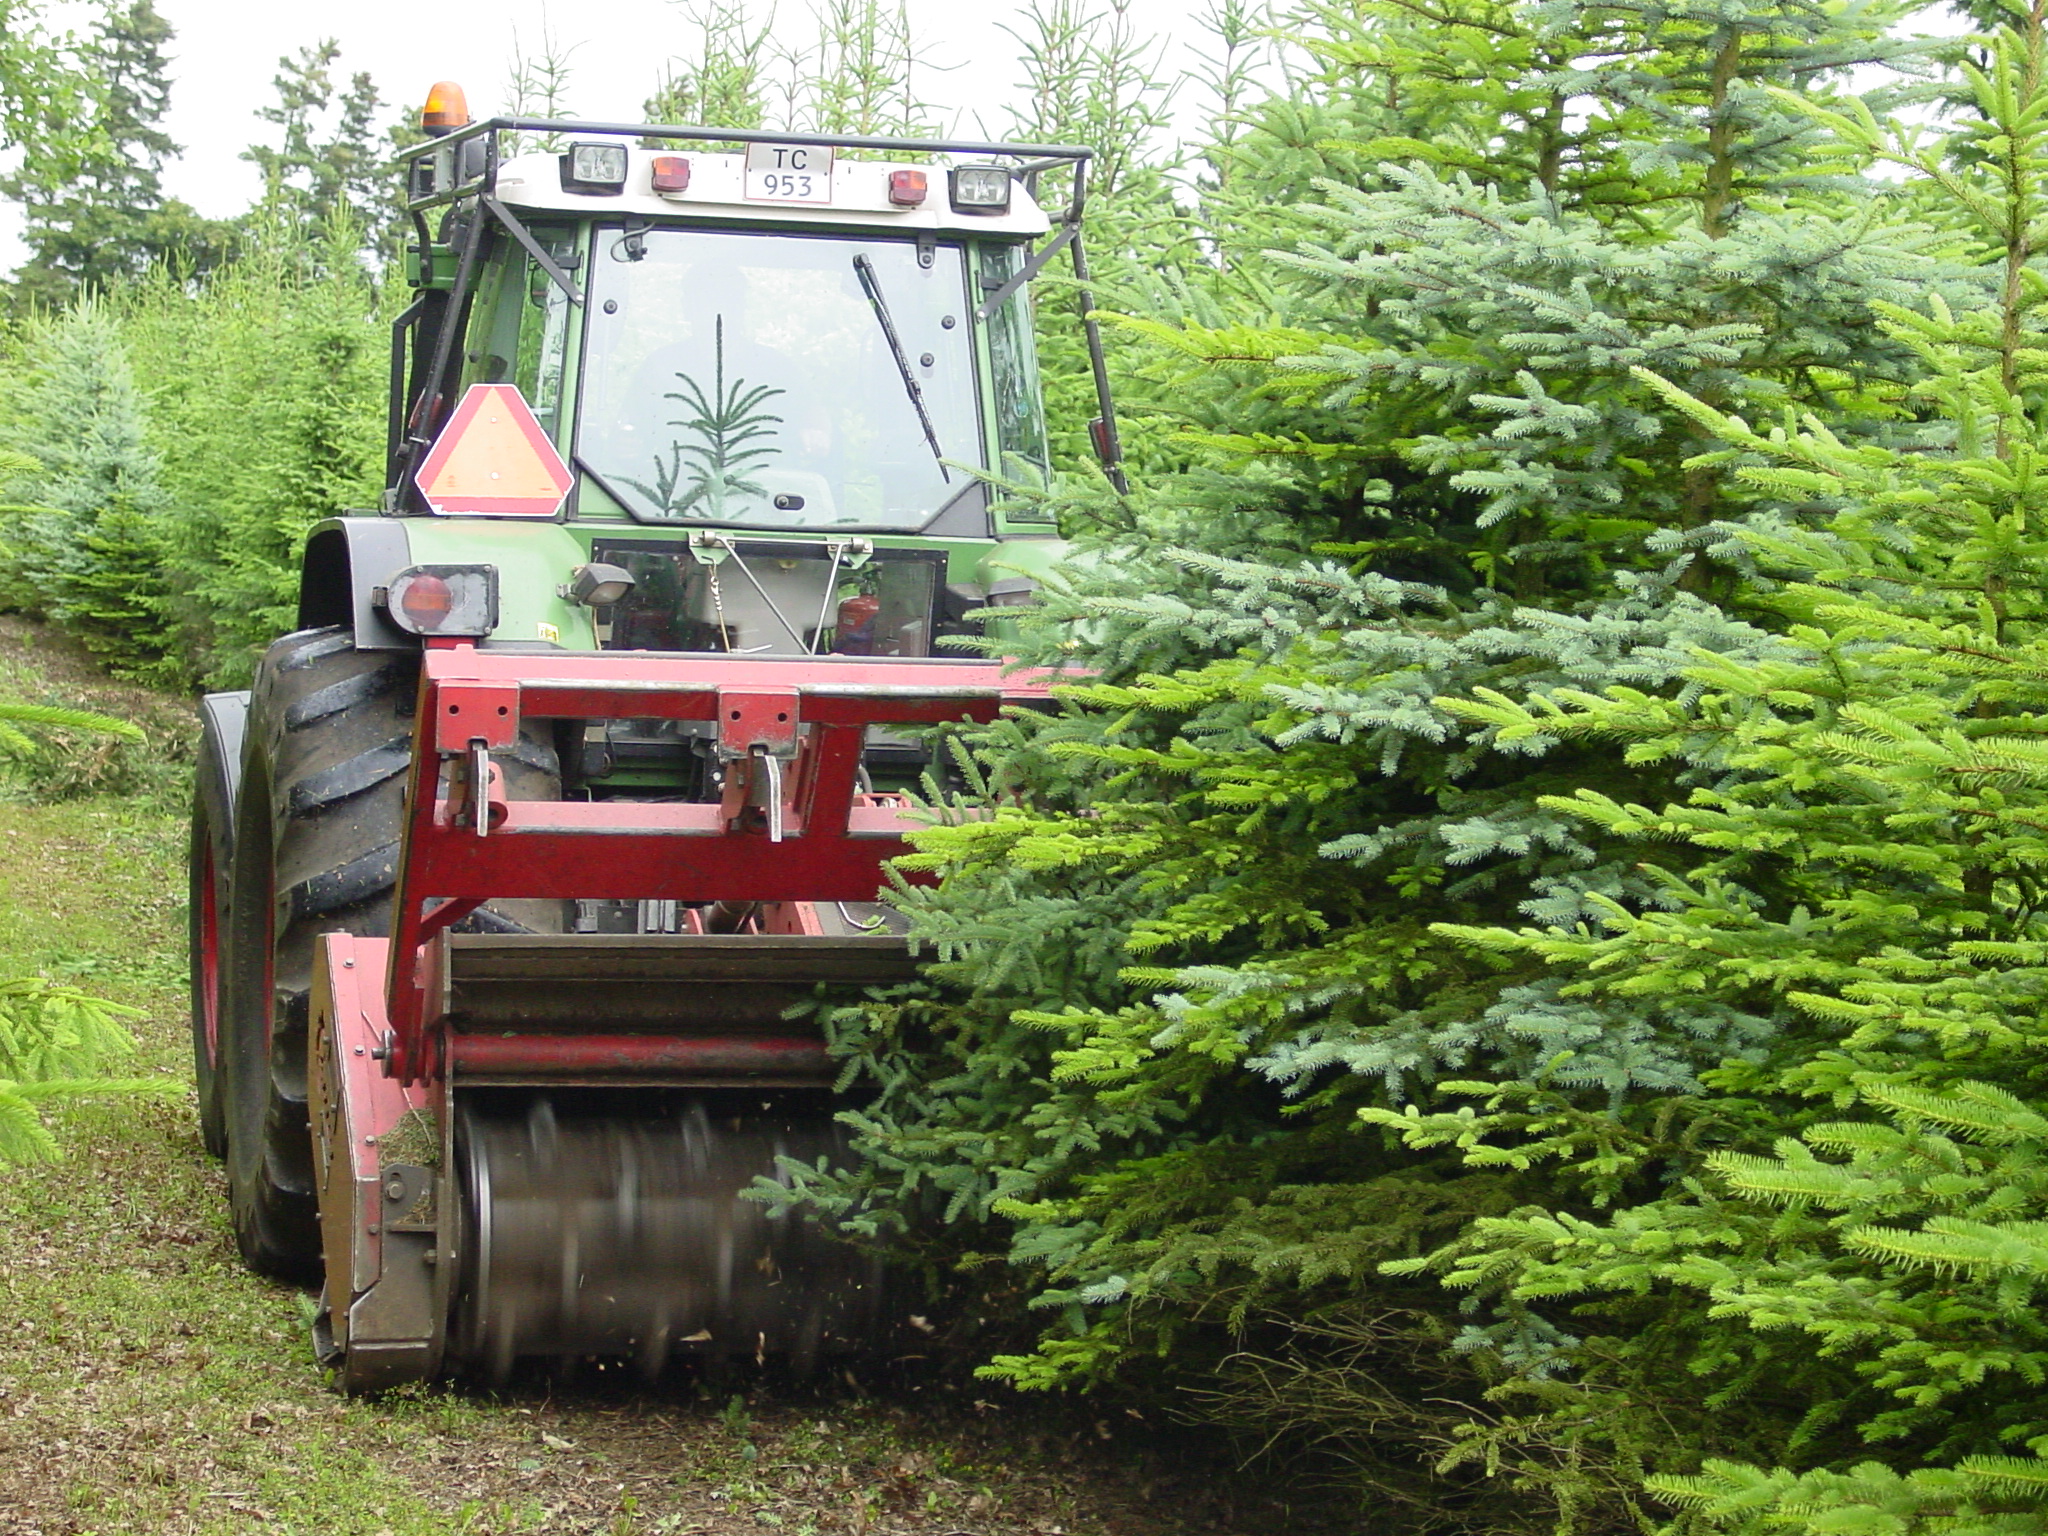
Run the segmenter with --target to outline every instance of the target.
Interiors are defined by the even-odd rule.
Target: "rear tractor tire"
[[[257,1272],[308,1284],[318,1279],[321,1257],[307,1101],[309,996],[316,939],[329,931],[381,937],[389,934],[417,690],[418,654],[356,650],[350,630],[334,627],[295,632],[272,644],[258,669],[251,700],[236,823],[221,998],[221,1077],[233,1222],[242,1259]],[[552,746],[534,734],[496,758],[512,798],[543,798],[555,794],[560,771]],[[485,931],[559,931],[560,903],[498,903],[460,925]]]

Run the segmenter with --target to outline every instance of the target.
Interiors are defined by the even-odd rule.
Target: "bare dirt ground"
[[[1030,1402],[961,1377],[801,1392],[739,1377],[714,1387],[682,1379],[649,1394],[598,1377],[568,1384],[537,1379],[502,1397],[436,1389],[363,1403],[334,1395],[309,1353],[306,1297],[247,1274],[235,1260],[219,1169],[200,1149],[189,1087],[183,969],[183,823],[175,805],[183,705],[146,690],[106,683],[86,661],[20,621],[0,619],[0,694],[78,704],[149,721],[154,745],[93,768],[103,792],[60,804],[0,803],[0,976],[42,971],[141,1009],[133,1071],[163,1080],[166,1097],[80,1103],[54,1116],[66,1152],[62,1163],[0,1169],[0,1536],[276,1531],[396,1536],[417,1532],[839,1533],[861,1536],[1256,1536],[1356,1528],[1356,1514],[1298,1497],[1278,1478],[1237,1473],[1225,1448],[1114,1407]]]

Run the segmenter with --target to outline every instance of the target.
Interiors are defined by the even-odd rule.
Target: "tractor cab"
[[[555,282],[529,252],[513,244],[486,271],[460,382],[514,382],[557,429],[574,421],[567,445],[588,483],[580,512],[646,524],[917,535],[944,518],[941,531],[992,537],[987,499],[970,470],[1044,473],[1047,452],[1025,296],[1020,288],[984,317],[981,299],[1014,276],[1023,247],[1049,224],[1021,188],[1001,211],[976,217],[889,204],[919,199],[945,173],[856,162],[837,170],[838,221],[779,228],[739,199],[744,167],[739,155],[665,156],[629,149],[617,153],[628,178],[652,180],[659,161],[687,191],[612,199],[559,187],[562,155],[521,156],[500,177],[507,199],[529,198],[530,233],[583,281]]]
[[[542,640],[576,649],[923,657],[969,654],[945,644],[980,632],[969,613],[1026,600],[1059,541],[1043,510],[990,484],[1042,484],[1051,462],[1034,342],[1029,282],[1064,249],[1085,279],[1078,239],[1087,152],[1063,147],[842,138],[688,128],[505,121],[434,124],[441,137],[410,152],[416,301],[399,321],[384,514],[406,520],[412,550],[477,546],[479,512],[449,512],[420,475],[458,404],[479,385],[512,387],[568,472],[568,492],[533,537],[504,527],[482,535],[561,565],[555,580],[498,581],[496,640]],[[1115,474],[1115,441],[1105,392],[1095,442]],[[1049,213],[1035,195],[1054,176],[1068,201]],[[606,575],[580,584],[603,601],[578,601],[572,567]],[[432,529],[459,516],[468,525],[457,539]]]

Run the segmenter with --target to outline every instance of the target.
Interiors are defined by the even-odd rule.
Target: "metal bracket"
[[[490,760],[489,749],[480,739],[471,743],[468,750],[466,811],[458,810],[457,817],[467,814],[479,838],[488,836],[492,828],[505,820],[508,813],[502,773]]]
[[[415,1223],[431,1230],[433,1213],[430,1202],[424,1200],[433,1186],[433,1172],[426,1166],[400,1163],[382,1163],[380,1169],[385,1206],[383,1223],[388,1231],[396,1223]]]
[[[744,760],[758,751],[776,758],[793,758],[797,752],[800,721],[799,691],[793,687],[742,691],[722,689],[718,690],[718,757],[729,762]]]
[[[511,749],[518,737],[520,717],[520,685],[515,682],[449,681],[441,684],[437,691],[438,708],[435,723],[435,747],[442,753],[465,753],[473,742],[480,741],[493,750]]]
[[[755,747],[753,757],[764,771],[759,782],[767,816],[769,839],[770,843],[781,843],[784,839],[783,781],[781,760],[760,747]]]
[[[654,220],[641,215],[628,215],[624,220],[623,237],[618,248],[623,249],[629,261],[638,262],[645,259],[645,234],[654,227]]]
[[[720,814],[727,828],[734,832],[746,830],[749,810],[760,810],[771,844],[783,843],[786,835],[786,781],[783,770],[783,759],[757,744],[743,760],[730,763],[725,771]]]
[[[480,200],[485,208],[514,238],[567,297],[570,303],[579,306],[583,304],[583,297],[570,276],[538,242],[517,218],[495,197],[485,194]]]
[[[734,546],[729,538],[703,530],[691,530],[688,539],[688,547],[692,555],[700,564],[716,566],[734,553]]]
[[[1052,258],[1074,241],[1080,232],[1078,223],[1067,225],[1046,245],[1032,255],[1019,270],[986,298],[976,311],[976,321],[985,323],[1013,294],[1038,275]]]

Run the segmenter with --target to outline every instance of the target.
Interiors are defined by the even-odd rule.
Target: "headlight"
[[[985,604],[989,608],[1008,608],[1035,605],[1039,600],[1040,587],[1038,582],[1026,577],[1007,577],[989,584]]]
[[[393,622],[406,631],[423,635],[478,638],[489,634],[496,626],[498,615],[497,571],[492,565],[424,565],[408,568],[392,578],[388,585],[373,592],[373,603],[384,608]]]
[[[999,165],[961,165],[953,168],[949,174],[950,202],[955,213],[1002,214],[1009,210],[1011,198],[1011,176],[1007,167]]]
[[[635,578],[624,568],[604,563],[591,563],[577,566],[572,572],[570,581],[562,593],[568,600],[586,606],[609,606],[622,601],[636,586]]]
[[[610,143],[572,143],[561,158],[562,185],[565,191],[616,194],[623,190],[628,170],[628,153],[625,145]]]

